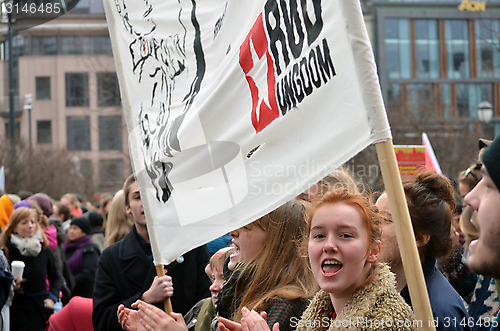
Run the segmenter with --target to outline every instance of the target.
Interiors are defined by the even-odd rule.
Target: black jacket
[[[49,297],[56,302],[58,298],[62,280],[57,269],[53,253],[49,248],[44,249],[36,256],[23,256],[17,248],[9,240],[6,244],[9,263],[15,260],[20,260],[24,262],[25,266],[23,276],[24,281],[21,286],[23,292],[16,292],[10,309],[11,330],[16,330],[20,331],[25,330],[44,330],[45,322],[53,311],[44,307],[44,299]],[[47,286],[46,279],[48,279],[50,284],[50,290],[47,292]]]
[[[92,318],[95,331],[101,331],[122,330],[117,318],[117,309],[120,303],[128,307],[142,296],[145,291],[149,289],[157,272],[151,258],[146,255],[139,241],[135,226],[134,225],[128,235],[122,240],[104,250],[99,259],[98,264],[93,299],[93,311]],[[173,311],[179,313],[184,314],[198,301],[209,296],[210,281],[204,270],[209,258],[208,250],[204,244],[183,255],[184,259],[181,264],[175,261],[165,267],[168,275],[172,277],[174,289],[174,294],[171,299]]]
[[[83,258],[81,270],[73,276],[73,283],[71,289],[71,296],[80,296],[90,298],[92,298],[94,285],[95,276],[99,254],[99,248],[95,244],[91,243],[83,247]],[[75,250],[69,251],[71,252],[66,252],[65,257],[67,262],[75,251]]]

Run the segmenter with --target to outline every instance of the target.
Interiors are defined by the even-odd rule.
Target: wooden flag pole
[[[166,313],[170,315],[171,312],[172,314],[172,307],[170,298],[168,297],[164,302],[164,309]],[[164,266],[162,265],[157,265],[156,268],[157,276],[160,277],[164,276],[165,274]]]
[[[393,146],[392,139],[387,139],[386,141],[375,144],[381,170],[391,210],[392,217],[403,264],[405,274],[414,312],[418,323],[418,327],[423,330],[435,330],[433,323],[433,317],[427,291],[417,247],[404,192],[398,168]]]

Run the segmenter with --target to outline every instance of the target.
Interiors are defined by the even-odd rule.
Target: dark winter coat
[[[25,330],[29,331],[44,330],[46,322],[53,311],[44,307],[44,301],[47,297],[55,301],[57,300],[61,286],[61,277],[57,270],[54,256],[52,252],[49,248],[44,249],[35,257],[21,255],[20,251],[9,240],[6,244],[8,252],[9,263],[15,260],[23,261],[25,265],[23,276],[24,280],[21,285],[23,293],[16,291],[10,310],[10,316],[11,330],[21,331]],[[48,279],[50,286],[49,293],[47,290],[47,284],[46,279]]]
[[[79,296],[88,298],[92,298],[94,285],[95,275],[97,267],[97,263],[99,258],[99,249],[95,244],[91,243],[82,248],[83,252],[83,258],[81,270],[77,273],[73,275],[73,285],[71,289],[71,296]],[[72,254],[76,251],[66,251],[65,257],[67,262],[71,258]]]
[[[436,331],[453,329],[454,330],[462,330],[466,331],[471,329],[468,325],[469,316],[460,296],[437,268],[436,261],[432,259],[423,263],[422,267],[434,320]],[[410,306],[411,302],[408,288],[406,285],[401,292],[401,295]]]
[[[151,259],[144,251],[139,241],[136,229],[134,225],[130,232],[124,239],[105,249],[99,258],[93,299],[93,325],[95,331],[101,331],[122,330],[117,318],[117,308],[121,303],[130,308],[131,304],[140,298],[145,291],[149,289],[156,274],[156,270]],[[183,255],[184,260],[180,262],[175,261],[166,266],[167,274],[173,278],[174,294],[171,301],[174,312],[184,314],[198,301],[209,296],[210,281],[204,271],[209,259],[208,251],[205,245],[192,250]]]

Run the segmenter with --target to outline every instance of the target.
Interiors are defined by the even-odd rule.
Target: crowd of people
[[[82,202],[77,194],[66,193],[57,201],[43,193],[4,194],[0,198],[0,297],[2,330],[196,330],[365,330],[414,330],[431,324],[438,330],[498,330],[499,317],[498,282],[500,275],[500,137],[492,141],[480,140],[478,160],[458,175],[456,183],[445,175],[422,171],[403,185],[434,321],[418,321],[414,314],[387,193],[362,191],[359,179],[342,169],[337,170],[298,196],[251,223],[224,235],[207,245],[194,248],[163,268],[164,276],[154,264],[139,184],[133,174],[126,179],[122,190],[103,195],[97,205]],[[165,301],[170,301],[173,313],[164,312]],[[24,266],[20,275],[18,265]]]

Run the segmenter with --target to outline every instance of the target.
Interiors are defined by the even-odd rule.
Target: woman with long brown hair
[[[312,273],[307,262],[307,258],[301,252],[301,242],[307,231],[306,212],[306,205],[301,201],[290,201],[254,222],[231,232],[237,251],[231,255],[231,261],[239,260],[238,264],[223,286],[218,296],[217,305],[217,311],[219,315],[238,322],[241,318],[241,310],[244,306],[260,311],[266,310],[268,324],[280,323],[282,330],[295,330],[292,321],[299,318],[317,289]],[[152,306],[139,301],[136,306],[139,310],[140,321],[147,330],[188,330],[181,314],[173,313],[169,315]],[[234,323],[227,319],[223,320],[228,323]]]
[[[232,299],[228,310],[224,312],[224,304],[219,312],[220,316],[229,318],[235,321],[240,321],[242,307],[260,311],[266,311],[269,325],[279,322],[283,330],[293,329],[290,325],[291,317],[299,317],[316,291],[317,287],[306,258],[301,252],[300,244],[307,231],[306,212],[306,207],[301,201],[290,201],[254,222],[246,226],[231,232],[233,242],[238,250],[236,254],[240,263],[236,268],[230,279],[234,279],[234,293],[230,287],[221,291],[222,300],[227,299]]]
[[[9,263],[16,260],[23,261],[25,265],[22,279],[16,279],[14,288],[15,294],[10,311],[11,330],[44,330],[45,322],[53,311],[54,304],[57,300],[61,286],[61,279],[56,266],[54,255],[48,247],[48,241],[38,225],[37,215],[35,209],[21,207],[13,211],[7,226],[0,236],[0,245],[8,258]],[[48,291],[46,279],[50,283],[50,288]]]

